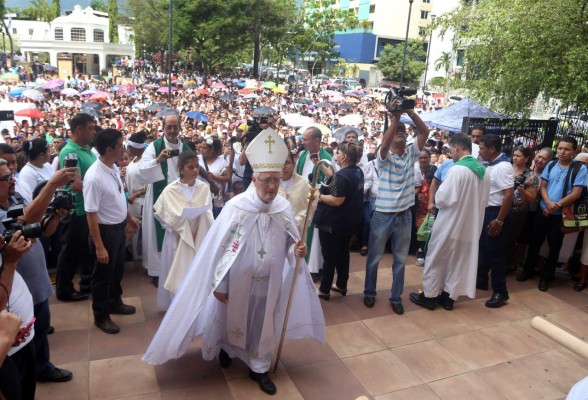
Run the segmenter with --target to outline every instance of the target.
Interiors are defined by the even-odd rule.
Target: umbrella
[[[20,79],[18,74],[10,72],[1,75],[0,77],[0,81],[4,81],[3,82],[7,81],[11,81],[18,82]]]
[[[41,85],[39,84],[41,83],[35,82],[27,82],[26,85],[26,87],[35,88]]]
[[[177,84],[183,85],[183,81],[182,80],[176,79],[177,80],[172,80],[171,83],[177,85],[179,85]]]
[[[90,96],[100,92],[99,90],[95,89],[89,89],[82,92],[81,93],[82,96]]]
[[[104,106],[102,103],[94,101],[88,101],[90,102],[85,102],[82,106],[82,108],[91,108],[97,110],[101,110]]]
[[[313,103],[311,99],[305,98],[297,98],[292,101],[295,103],[304,104],[308,105]]]
[[[254,93],[251,93],[246,95],[245,94],[244,99],[257,99],[259,96],[258,95]]]
[[[241,87],[239,88],[244,88],[246,84],[244,81],[241,81],[237,82],[236,86]]]
[[[273,91],[277,93],[284,94],[286,93],[285,90],[279,87],[276,87],[272,89]]]
[[[169,92],[169,88],[167,87],[159,87],[156,91],[156,92],[161,93],[167,93]],[[177,88],[173,87],[171,87],[171,91],[173,92],[178,90]]]
[[[41,101],[45,99],[44,94],[34,89],[28,89],[24,91],[23,91],[21,95],[21,97],[22,97],[35,101]]]
[[[359,93],[355,92],[357,91],[352,90],[348,90],[347,92],[346,90],[344,94],[347,96],[355,96],[355,97],[359,96]]]
[[[331,129],[326,126],[322,124],[316,123],[310,123],[299,128],[297,132],[301,134],[307,129],[311,127],[315,127],[321,130],[322,135],[331,135]]]
[[[92,75],[91,79],[98,81],[102,81],[101,82],[105,81],[105,78],[103,76],[99,75]]]
[[[44,71],[47,72],[57,72],[58,70],[58,68],[54,66],[49,65],[45,65],[43,68]]]
[[[185,85],[197,84],[197,82],[193,80],[189,80],[185,82]]]
[[[123,84],[117,89],[117,93],[121,95],[126,95],[130,94],[135,91],[135,87],[133,85],[129,84]]]
[[[267,82],[263,82],[261,85],[262,88],[272,89],[276,87],[277,86],[275,82],[271,81],[265,81]]]
[[[346,99],[341,96],[334,96],[329,99],[330,102],[342,102]]]
[[[210,91],[206,89],[196,89],[195,92],[196,94],[203,95],[210,95]]]
[[[284,117],[284,121],[285,119],[287,125],[293,127],[301,127],[313,123],[313,119],[309,117],[300,115],[301,114],[296,113],[292,113],[290,114],[286,114]]]
[[[355,104],[353,103],[358,103],[361,101],[357,99],[352,97],[349,97],[345,99],[346,103],[350,103]]]
[[[333,108],[336,107],[332,104],[327,102],[320,102],[315,105],[315,106],[319,108]]]
[[[89,100],[94,101],[105,101],[109,96],[109,94],[105,92],[97,92],[89,97]]]
[[[220,102],[221,101],[231,101],[236,100],[236,96],[232,94],[225,94],[219,97]]]
[[[320,92],[320,95],[327,96],[339,95],[340,93],[338,91],[330,90],[324,90]]]
[[[363,122],[363,118],[361,115],[357,114],[351,114],[340,118],[339,120],[341,124],[346,125],[352,126],[356,126],[362,123]]]
[[[342,110],[350,109],[354,108],[354,105],[349,103],[344,103],[340,105],[339,106],[338,108]]]
[[[101,116],[101,114],[97,109],[91,108],[88,107],[88,108],[82,106],[80,112],[83,113],[87,114],[93,117],[97,118]]]
[[[226,88],[226,84],[225,86],[222,82],[217,82],[213,83],[211,87],[214,88],[218,89],[222,89]]]
[[[61,89],[61,94],[65,95],[66,96],[78,96],[80,95],[79,91],[76,90],[72,88],[66,88],[62,90]]]
[[[144,109],[147,111],[152,112],[157,112],[167,108],[167,105],[163,103],[154,103]]]
[[[261,106],[257,108],[256,108],[253,113],[256,117],[270,116],[275,114],[276,112],[273,108],[266,106]]]
[[[17,97],[21,95],[26,89],[25,87],[21,87],[13,90],[7,95],[10,97]]]
[[[334,132],[333,137],[334,137],[339,140],[343,140],[347,134],[347,133],[351,132],[355,132],[356,133],[358,138],[364,137],[363,136],[364,132],[359,129],[360,128],[350,127],[343,127]]]
[[[238,93],[244,95],[249,94],[252,92],[248,89],[240,89],[238,92]]]
[[[42,85],[43,89],[53,89],[62,86],[64,83],[64,81],[60,79],[53,79]]]
[[[191,83],[186,85],[183,87],[186,89],[194,89],[198,88],[198,85],[195,83]]]
[[[159,87],[158,85],[150,84],[146,85],[144,85],[144,88],[152,90],[158,89]]]
[[[31,118],[40,119],[44,118],[44,116],[41,111],[35,108],[28,108],[30,109],[25,109],[18,111],[13,114],[16,116],[27,117]]]
[[[200,121],[208,123],[209,121],[207,117],[202,112],[198,111],[191,111],[187,113],[186,112],[186,117],[191,119]]]
[[[155,117],[160,118],[164,118],[170,115],[173,115],[178,116],[179,114],[177,110],[170,108],[166,108],[156,113]]]

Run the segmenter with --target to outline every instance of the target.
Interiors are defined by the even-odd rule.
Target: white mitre
[[[288,147],[280,136],[272,128],[267,128],[258,134],[251,142],[245,151],[248,160],[254,172],[281,172],[288,155]]]

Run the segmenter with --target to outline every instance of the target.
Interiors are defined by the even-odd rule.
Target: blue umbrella
[[[246,95],[245,94],[244,99],[257,99],[259,96],[258,95],[254,93],[251,93]]]
[[[21,95],[26,89],[24,86],[23,88],[19,88],[11,91],[8,95],[11,97],[17,97]]]
[[[208,123],[209,121],[208,119],[202,112],[198,111],[191,111],[187,113],[186,112],[186,117],[191,119],[200,121]]]
[[[241,82],[237,82],[236,86],[241,87],[239,88],[243,88],[247,85],[246,84],[244,81],[239,81]]]

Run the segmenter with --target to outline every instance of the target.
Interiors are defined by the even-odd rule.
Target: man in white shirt
[[[127,315],[135,314],[135,307],[123,304],[121,283],[123,275],[125,258],[125,226],[128,222],[133,231],[138,231],[138,222],[128,211],[125,193],[118,168],[114,163],[121,159],[124,150],[122,133],[114,129],[106,129],[96,135],[96,147],[100,155],[99,160],[89,168],[84,178],[83,192],[89,229],[96,257],[91,283],[92,297],[92,307],[96,326],[106,333],[114,334],[120,331],[119,327],[109,318],[111,313]]]

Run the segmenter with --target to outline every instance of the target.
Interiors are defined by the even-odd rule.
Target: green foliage
[[[51,21],[52,17],[52,11],[49,5],[46,0],[32,0],[29,6],[22,10],[19,16],[21,17],[28,18],[35,20],[46,21],[46,22]]]
[[[107,4],[104,1],[100,0],[93,0],[89,3],[89,7],[90,7],[94,10],[104,12],[108,12],[109,9]]]
[[[108,16],[109,18],[109,42],[115,44],[119,43],[118,30],[118,7],[117,0],[109,0]]]
[[[61,11],[60,0],[52,0],[52,19],[54,19],[60,16],[61,15]]]
[[[453,11],[436,19],[435,24],[441,27],[444,33],[450,30],[454,32],[454,49],[465,49],[465,76],[467,80],[462,82],[476,99],[506,113],[528,112],[538,95],[545,94],[561,100],[566,105],[573,105],[588,109],[588,53],[586,44],[588,40],[588,2],[584,0],[494,0],[480,2],[474,7],[465,2]]]
[[[407,51],[404,71],[405,83],[416,83],[424,72],[425,68],[426,53],[424,47],[422,39],[409,39],[407,47]],[[381,53],[378,63],[378,67],[386,78],[395,81],[400,81],[402,68],[402,62],[404,51],[404,43],[400,43],[394,46],[390,45],[386,45]]]
[[[437,89],[437,90],[444,89],[446,84],[446,78],[437,76],[432,78],[428,81],[428,85],[429,87]]]

